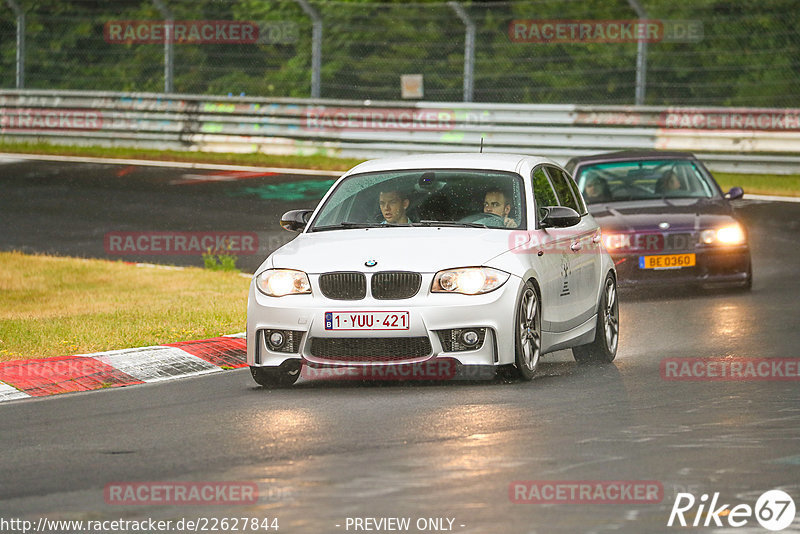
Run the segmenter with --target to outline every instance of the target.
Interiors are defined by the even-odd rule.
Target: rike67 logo
[[[745,526],[754,518],[764,528],[771,531],[780,531],[785,529],[793,522],[796,512],[795,504],[791,496],[780,490],[771,490],[762,494],[757,500],[754,507],[744,503],[733,506],[727,503],[719,503],[720,492],[715,492],[709,502],[709,494],[702,494],[698,501],[692,493],[678,493],[671,511],[667,526],[720,527],[727,526],[736,528]]]

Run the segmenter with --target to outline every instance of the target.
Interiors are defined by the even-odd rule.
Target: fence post
[[[646,71],[647,41],[643,38],[639,38],[637,44],[636,74],[635,105],[644,105],[646,85]],[[643,7],[639,4],[638,0],[628,0],[629,5],[635,10],[640,21],[644,23],[647,18],[647,14]]]
[[[464,68],[463,83],[463,102],[473,102],[474,78],[475,44],[476,25],[463,8],[458,2],[452,0],[447,3],[455,12],[466,27],[465,36]]]
[[[17,89],[23,89],[25,85],[25,31],[26,25],[24,12],[15,0],[6,0],[7,3],[14,12],[16,16],[16,80],[15,85]]]
[[[321,74],[322,34],[323,30],[323,23],[320,14],[311,6],[307,0],[295,0],[303,10],[312,20],[312,68],[311,91],[311,98],[320,98]]]
[[[164,93],[174,93],[174,84],[173,80],[174,74],[174,69],[173,28],[174,18],[171,12],[166,6],[162,0],[153,0],[154,4],[164,18],[165,19],[164,30]]]

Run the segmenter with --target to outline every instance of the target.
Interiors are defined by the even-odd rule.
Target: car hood
[[[590,211],[602,229],[608,231],[631,232],[695,231],[708,228],[715,228],[733,221],[732,210],[725,199],[657,199],[653,200],[617,202],[594,204],[589,206]],[[669,223],[669,229],[661,228],[661,223]]]
[[[402,270],[421,272],[431,272],[454,267],[484,265],[493,258],[509,250],[512,232],[500,229],[454,228],[416,228],[382,228],[335,230],[300,234],[297,238],[275,251],[261,269],[269,265],[271,259],[272,267],[297,269],[312,273],[320,273],[334,271],[363,271],[368,269],[364,263],[370,260],[376,261],[375,271]]]

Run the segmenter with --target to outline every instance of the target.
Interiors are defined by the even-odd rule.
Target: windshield
[[[521,176],[515,173],[486,170],[434,170],[423,169],[355,174],[343,179],[328,198],[308,231],[317,231],[348,228],[439,225],[488,228],[525,228],[525,207]]]
[[[603,163],[581,167],[576,180],[587,204],[604,202],[672,198],[709,198],[717,195],[716,191],[709,178],[694,162],[687,160],[645,160],[641,161],[626,161]]]

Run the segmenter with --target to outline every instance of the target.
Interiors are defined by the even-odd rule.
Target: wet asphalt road
[[[295,234],[283,230],[278,223],[281,215],[290,209],[313,208],[335,178],[259,172],[227,171],[86,163],[74,164],[46,161],[17,161],[0,158],[0,249],[139,262],[203,266],[202,249],[183,250],[186,254],[168,254],[163,240],[159,251],[145,250],[153,242],[148,239],[142,247],[116,247],[107,239],[108,235],[133,232],[146,235],[155,233],[214,232],[256,235],[258,248],[238,254],[237,266],[246,272],[253,272],[270,252],[292,239]]]
[[[0,404],[0,517],[95,519],[233,517],[278,518],[281,533],[346,532],[347,517],[396,517],[453,519],[452,531],[476,533],[619,532],[766,532],[752,517],[743,529],[672,529],[665,526],[677,492],[719,493],[723,502],[753,505],[762,492],[779,487],[800,501],[800,384],[780,381],[682,382],[662,380],[659,365],[666,357],[800,358],[799,205],[746,202],[739,208],[750,229],[755,274],[753,292],[623,293],[620,306],[622,332],[617,360],[608,366],[577,366],[565,350],[545,357],[539,377],[531,383],[363,384],[319,382],[271,392],[256,387],[245,370],[165,383]],[[302,177],[266,177],[180,186],[167,183],[186,172],[153,168],[117,175],[114,166],[23,164],[15,174],[0,166],[0,248],[103,257],[102,233],[112,230],[254,230],[267,239],[282,232],[272,221],[288,208],[308,206],[310,200],[228,195],[244,188],[308,180]],[[256,481],[261,496],[256,504],[229,506],[123,506],[104,503],[105,484],[126,481],[209,481]],[[509,498],[509,483],[518,480],[636,480],[660,482],[665,490],[660,504],[513,504]],[[784,532],[800,532],[800,517]]]

